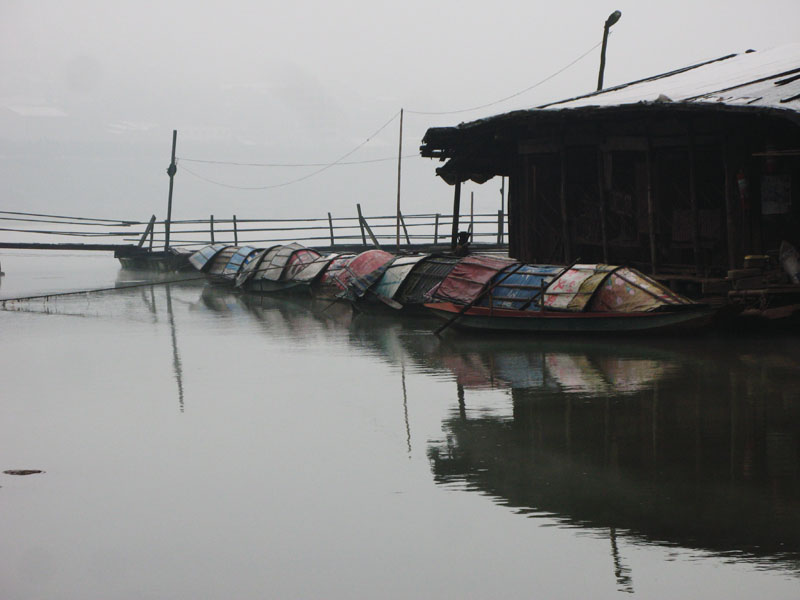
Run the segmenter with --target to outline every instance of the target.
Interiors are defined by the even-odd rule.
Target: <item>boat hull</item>
[[[715,310],[707,306],[683,307],[679,310],[627,313],[576,313],[549,311],[523,311],[474,306],[468,309],[453,322],[453,326],[463,328],[496,331],[513,331],[539,333],[628,333],[700,329],[710,322]],[[429,303],[424,306],[436,315],[447,320],[454,319],[464,308],[452,303]]]

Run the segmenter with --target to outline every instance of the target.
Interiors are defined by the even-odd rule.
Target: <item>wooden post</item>
[[[397,207],[396,240],[397,252],[400,252],[400,224],[402,219],[401,212],[401,176],[402,154],[403,121],[403,110],[401,107],[400,116],[399,141],[398,160],[397,194]]]
[[[461,186],[460,174],[456,174],[457,179],[455,184],[452,223],[451,250],[455,250],[457,243],[459,221]]]
[[[737,253],[736,248],[735,209],[732,180],[733,174],[730,163],[729,138],[726,137],[723,142],[722,156],[724,168],[725,186],[725,201],[726,213],[727,235],[727,245],[729,269],[733,270],[737,267],[736,259]]]
[[[377,238],[374,234],[365,218],[362,221],[364,229],[366,227],[366,231],[369,236],[375,247],[380,248],[380,245]]]
[[[238,245],[238,240],[237,221],[236,216],[234,213],[232,221],[233,227],[234,241],[234,245]]]
[[[156,215],[152,215],[150,220],[142,236],[137,245],[138,247],[142,247],[149,234],[150,236],[155,225]]]
[[[438,233],[440,214],[436,212],[435,219],[435,223],[434,236],[433,243],[435,246],[438,242]]]
[[[214,244],[215,242],[214,222],[214,218],[213,214],[211,215],[210,216],[210,235],[211,243]]]
[[[500,213],[504,217],[505,213],[505,176],[501,176],[501,188],[500,192],[501,198],[501,206]],[[504,239],[504,218],[501,220],[501,226],[499,235],[498,244],[502,244]]]
[[[362,245],[366,247],[366,238],[364,226],[364,220],[361,209],[360,203],[357,203],[357,207],[358,219],[361,233],[362,241]]]
[[[470,224],[469,228],[470,236],[470,242],[474,241],[473,240],[474,232],[474,192],[471,191],[470,196]]]
[[[699,223],[699,211],[697,202],[695,168],[695,153],[694,138],[691,121],[690,120],[688,125],[687,148],[690,204],[691,210],[691,235],[695,265],[695,276],[702,276],[702,261],[700,244]]]
[[[647,138],[646,161],[647,193],[648,224],[650,243],[650,254],[652,274],[656,275],[657,269],[656,225],[655,211],[654,184],[654,177],[652,161],[652,139],[648,133]]]
[[[170,180],[169,187],[167,217],[165,224],[165,250],[169,248],[170,238],[170,230],[173,192],[174,176],[177,170],[175,159],[176,150],[177,130],[173,130],[173,135],[171,157],[171,161],[167,171]]]
[[[154,241],[154,231],[155,227],[154,227],[150,230],[149,241],[149,251],[152,252],[153,245]]]
[[[332,221],[332,217],[330,212],[328,212],[329,229],[330,233],[330,243],[331,249],[333,249],[335,245],[334,230]]]
[[[399,212],[400,222],[404,231],[405,239],[406,237],[406,242],[409,246],[411,244],[409,235],[402,213]]]
[[[603,150],[600,148],[598,152],[597,171],[598,169],[598,191],[600,219],[601,236],[603,259],[605,264],[609,264],[609,258],[607,234],[606,194],[605,173],[605,165],[604,161]]]
[[[502,244],[503,236],[503,224],[504,218],[503,211],[501,208],[498,212],[498,224],[497,243],[498,245]]]
[[[562,223],[562,235],[564,255],[564,263],[571,263],[571,243],[569,231],[568,210],[566,192],[566,148],[562,139],[562,144],[560,154],[561,163],[560,174],[560,199]]]

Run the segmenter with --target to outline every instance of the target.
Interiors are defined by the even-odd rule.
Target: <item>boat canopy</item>
[[[489,287],[494,286],[484,297],[479,300],[478,305],[519,310],[529,310],[538,311],[541,307],[541,293],[565,268],[551,265],[532,265],[520,263],[503,271],[498,272],[489,283]]]
[[[291,279],[300,283],[306,284],[310,284],[326,270],[333,261],[341,255],[337,253],[332,253],[324,256],[319,256],[309,263],[300,271],[290,275]]]
[[[548,310],[571,312],[591,312],[595,313],[612,312],[646,312],[670,305],[694,304],[694,302],[676,294],[658,282],[629,267],[620,267],[602,264],[577,264],[568,268],[552,265],[527,265],[521,264],[497,273],[485,286],[496,285],[475,305],[496,308],[533,311]],[[467,294],[459,298],[447,300],[466,305],[470,300]],[[474,292],[474,287],[469,289],[470,294]],[[544,287],[544,297],[540,296]]]
[[[588,311],[597,312],[638,312],[655,310],[662,306],[669,305],[678,305],[695,304],[694,302],[669,290],[666,286],[646,276],[633,268],[623,267],[614,270],[605,280],[596,292],[588,306]]]
[[[258,252],[258,249],[248,246],[244,246],[237,248],[226,265],[223,270],[223,276],[233,278],[239,273],[243,266],[250,262]]]
[[[510,259],[499,258],[477,255],[471,255],[460,260],[443,280],[433,294],[434,300],[442,302],[453,302],[457,304],[467,304],[475,300],[497,274],[518,263]]]
[[[262,260],[262,264],[258,274],[254,277],[274,281],[279,281],[286,278],[284,272],[287,266],[293,263],[293,259],[298,252],[303,252],[302,256],[306,256],[307,260],[300,263],[301,265],[309,263],[320,254],[315,251],[310,250],[298,243],[293,243],[273,248]],[[296,257],[294,263],[298,263]],[[303,269],[299,267],[298,272]]]
[[[320,289],[321,295],[330,297],[339,296],[355,299],[361,297],[380,277],[395,258],[393,254],[377,249],[371,249],[356,255],[346,255],[332,261],[326,272],[322,276],[320,283]]]
[[[395,294],[395,299],[405,305],[420,305],[431,300],[432,291],[452,270],[461,259],[451,255],[429,255],[417,262],[405,278]]]
[[[375,285],[374,289],[375,293],[386,298],[393,299],[404,280],[418,262],[428,255],[413,255],[411,256],[401,256],[397,258],[387,267],[382,276]]]
[[[274,249],[280,246],[272,246],[270,248],[259,250],[238,273],[235,284],[238,288],[242,286],[259,272],[262,263],[265,257]]]
[[[197,270],[202,271],[213,258],[221,251],[228,247],[224,244],[211,244],[213,245],[208,245],[195,252],[189,257],[189,261]]]
[[[206,273],[212,276],[213,279],[224,279],[224,271],[231,259],[238,249],[238,246],[226,246],[211,259],[205,269]]]
[[[282,275],[282,280],[292,280],[297,281],[297,276],[309,266],[322,256],[320,253],[314,250],[303,247],[294,251],[288,259]]]

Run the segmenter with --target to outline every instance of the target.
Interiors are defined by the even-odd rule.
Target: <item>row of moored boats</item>
[[[248,246],[208,245],[190,256],[190,264],[213,281],[253,293],[302,292],[316,298],[346,301],[365,306],[426,310],[449,319],[457,317],[456,325],[478,329],[553,332],[625,332],[694,327],[708,322],[712,314],[709,308],[679,295],[633,268],[600,264],[575,264],[568,266],[529,264],[503,257],[475,254],[462,257],[444,254],[393,254],[376,248],[353,254],[323,254],[296,243],[260,249]]]

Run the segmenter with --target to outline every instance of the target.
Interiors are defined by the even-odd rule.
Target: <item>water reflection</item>
[[[403,407],[408,427],[408,402],[404,371],[411,363],[417,372],[449,374],[456,382],[453,412],[443,421],[444,440],[429,442],[428,454],[436,483],[485,494],[527,516],[547,516],[565,524],[604,533],[610,540],[614,572],[621,591],[633,591],[633,577],[617,547],[619,534],[642,543],[674,545],[745,557],[795,571],[800,569],[800,399],[795,377],[800,370],[800,352],[793,338],[730,340],[725,339],[644,341],[617,340],[533,341],[518,338],[457,335],[440,340],[430,334],[432,322],[356,314],[339,305],[332,314],[304,302],[243,297],[240,302],[260,321],[288,336],[334,328],[351,343],[401,367]],[[470,393],[490,389],[508,390],[509,408],[497,414],[470,404]]]
[[[610,542],[610,563],[621,591],[634,591],[634,578],[617,545],[618,536],[643,544],[673,545],[755,560],[770,567],[800,572],[800,395],[795,379],[800,367],[800,351],[793,338],[732,340],[719,339],[646,341],[614,340],[528,340],[512,337],[453,335],[440,339],[430,334],[435,321],[354,314],[346,305],[287,298],[243,296],[205,287],[196,306],[218,313],[252,319],[265,334],[289,341],[324,335],[354,346],[398,367],[408,454],[412,444],[406,371],[447,377],[455,382],[453,408],[443,421],[444,439],[428,441],[428,455],[435,483],[455,489],[480,492],[528,517],[542,517],[607,536]],[[182,373],[169,290],[167,302],[175,359],[173,363],[182,405]],[[498,390],[503,401],[500,410],[484,411],[485,390]]]

